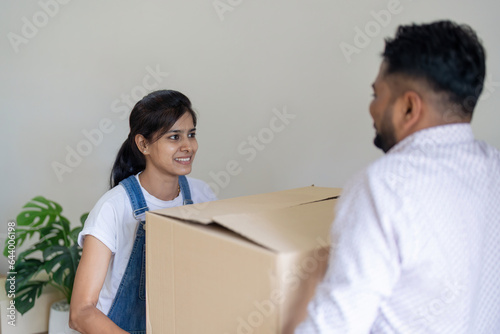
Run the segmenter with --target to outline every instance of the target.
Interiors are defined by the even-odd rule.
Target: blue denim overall
[[[134,216],[139,222],[131,254],[127,266],[108,314],[109,318],[122,329],[132,334],[146,334],[146,315],[145,292],[145,234],[144,225],[145,221],[141,221],[139,217],[149,210],[139,184],[134,174],[119,183],[125,188],[132,206]],[[183,205],[192,204],[191,196],[188,182],[185,176],[179,176],[179,184],[183,199]]]

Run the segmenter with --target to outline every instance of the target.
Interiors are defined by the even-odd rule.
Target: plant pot
[[[50,310],[48,334],[76,334],[79,332],[70,329],[68,324],[69,320],[69,311],[70,307],[66,300],[61,300],[53,303]]]

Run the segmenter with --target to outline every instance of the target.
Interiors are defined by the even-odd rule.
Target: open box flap
[[[214,221],[214,216],[238,214],[251,213],[255,213],[263,211],[289,207],[323,200],[339,196],[341,192],[341,188],[331,188],[311,186],[307,187],[268,193],[227,199],[178,207],[164,209],[153,211],[152,213],[203,224],[208,224]]]
[[[277,252],[284,252],[305,251],[329,245],[329,241],[327,239],[334,216],[334,207],[337,199],[329,199],[297,206],[264,211],[253,213],[222,215],[214,217],[215,222],[241,235],[257,244]]]

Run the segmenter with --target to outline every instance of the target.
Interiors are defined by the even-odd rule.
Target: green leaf
[[[14,271],[17,271],[15,284],[16,288],[16,296],[15,301],[17,310],[23,314],[32,308],[36,299],[40,296],[45,285],[50,284],[64,293],[68,302],[70,299],[77,268],[83,250],[78,246],[77,241],[78,236],[89,213],[83,214],[80,218],[81,225],[71,230],[71,225],[68,219],[62,215],[62,206],[41,196],[37,196],[27,203],[17,218],[15,246],[21,246],[26,240],[36,237],[40,238],[32,246],[17,255]],[[48,281],[33,280],[41,271],[46,271],[49,276]],[[4,254],[8,257],[8,242],[5,243]],[[7,292],[11,286],[9,280],[5,285]],[[41,252],[42,259],[36,252]]]
[[[49,247],[56,245],[59,245],[59,241],[64,237],[64,232],[54,227],[45,227],[40,229],[40,235],[44,236],[36,243],[26,250],[22,252],[17,255],[17,261],[20,261],[24,258],[35,252],[40,251],[42,252]]]
[[[26,259],[23,261],[17,261],[14,270],[17,274],[15,275],[16,279],[16,292],[24,286],[28,284],[31,279],[44,269],[43,266],[43,262],[37,259]],[[7,282],[6,284],[6,290],[7,288]]]
[[[61,254],[65,254],[66,253],[68,257],[69,255],[69,248],[64,246],[58,245],[53,245],[44,250],[43,255],[45,261],[51,260],[53,258]]]
[[[44,268],[48,274],[57,270],[55,268],[59,266],[60,267],[69,260],[67,254],[62,253],[54,257],[50,260],[45,262],[44,267]],[[56,283],[61,284],[62,280]]]
[[[23,211],[17,216],[17,224],[20,226],[25,226],[36,227],[45,223],[50,222],[58,221],[60,219],[62,208],[58,203],[48,200],[41,196],[37,196],[30,201],[23,207]]]
[[[81,231],[84,228],[80,226],[81,227],[77,227],[72,230],[71,229],[70,236],[71,240],[76,244],[78,241],[78,236]]]
[[[73,268],[68,274],[65,281],[65,286],[66,286],[70,288],[70,293],[71,293],[73,286],[74,281],[76,274],[77,268],[79,264],[81,257],[82,253],[82,249],[76,244],[75,244],[69,249],[72,260],[72,264]]]
[[[70,232],[70,223],[68,219],[62,216],[61,215],[61,219],[59,223],[60,225],[63,229],[65,236],[65,241],[68,241],[69,243],[69,239],[68,239]]]
[[[18,254],[16,258],[16,263],[22,263],[25,258],[34,253],[39,251],[40,249],[35,245]]]
[[[42,240],[46,241],[52,245],[61,245],[61,243],[67,244],[65,243],[70,241],[67,240],[67,233],[61,228],[57,226],[53,225],[54,226],[46,227],[40,230],[41,240]]]
[[[80,217],[80,221],[83,228],[85,222],[86,221],[89,214],[90,213],[85,213]]]
[[[25,229],[17,227],[16,227],[14,243],[15,246],[20,245],[24,242],[27,237],[29,237],[30,233],[32,233],[29,229]],[[8,256],[8,240],[10,239],[6,239],[5,244],[3,255],[6,257]]]
[[[70,231],[70,236],[71,240],[76,244],[78,243],[78,236],[81,231],[82,231],[85,221],[86,221],[89,214],[90,213],[83,213],[80,218],[81,226],[79,226]]]
[[[41,295],[43,288],[48,282],[44,281],[34,280],[36,281],[31,281],[22,286],[18,288],[16,292],[17,292],[16,296],[14,300],[16,308],[16,310],[22,314],[24,314],[32,308],[33,308],[36,299]]]
[[[21,246],[27,239],[31,239],[38,232],[42,237],[45,228],[50,228],[54,225],[62,226],[63,236],[69,234],[69,221],[65,217],[61,215],[62,208],[58,203],[48,200],[40,195],[31,200],[24,206],[22,211],[17,215],[17,222],[15,246]],[[69,247],[69,241],[67,237],[62,239]],[[7,244],[4,253],[5,256],[7,249]]]
[[[45,262],[44,267],[47,273],[51,273],[51,277],[55,283],[71,291],[78,264],[81,254],[77,245],[75,244],[69,248],[64,246],[52,246],[46,249],[43,254]]]

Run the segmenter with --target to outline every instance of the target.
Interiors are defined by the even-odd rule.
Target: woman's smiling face
[[[190,113],[186,111],[174,124],[168,132],[158,139],[151,143],[146,144],[146,148],[142,149],[146,159],[146,169],[154,169],[161,174],[175,176],[186,175],[191,172],[193,161],[198,148],[196,136],[196,129],[193,123],[193,119]]]

